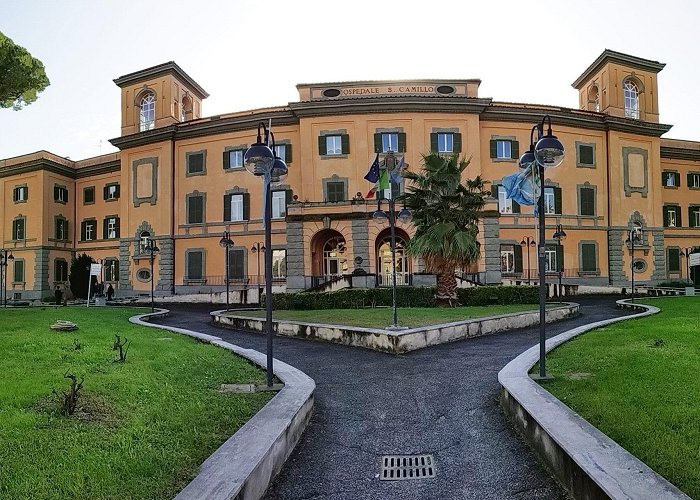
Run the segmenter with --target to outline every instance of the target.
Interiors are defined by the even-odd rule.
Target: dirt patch
[[[593,376],[593,374],[589,372],[571,372],[566,374],[565,375],[566,378],[572,380],[580,380],[589,378]]]
[[[102,397],[88,393],[81,393],[74,414],[68,417],[62,416],[60,413],[62,395],[57,393],[53,393],[38,400],[30,406],[29,410],[39,413],[49,415],[60,418],[66,418],[85,423],[92,423],[112,427],[118,426],[119,420],[116,410],[106,401]]]

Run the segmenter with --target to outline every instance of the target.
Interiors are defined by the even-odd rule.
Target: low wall
[[[506,365],[498,374],[498,380],[502,386],[501,403],[506,413],[517,429],[573,497],[579,499],[685,499],[689,498],[674,486],[570,409],[529,377],[528,372],[539,361],[539,345],[535,345]],[[627,307],[643,311],[637,314],[593,323],[576,328],[547,340],[545,348],[548,352],[563,343],[590,330],[621,321],[658,313],[659,308],[619,301],[617,307]]]
[[[467,338],[480,336],[539,324],[539,311],[513,313],[496,316],[471,319],[434,326],[397,330],[366,328],[282,320],[273,321],[273,330],[276,334],[331,342],[397,354]],[[265,319],[247,317],[218,311],[212,314],[212,318],[215,323],[236,329],[264,332]],[[578,315],[579,305],[574,303],[565,303],[558,307],[548,308],[546,312],[546,319],[548,323]]]
[[[274,359],[274,373],[284,384],[283,389],[254,416],[212,454],[201,466],[198,474],[175,498],[181,500],[217,499],[256,500],[262,498],[270,483],[279,472],[299,440],[311,416],[314,402],[315,383],[310,377],[294,367]],[[183,334],[231,351],[251,361],[262,368],[266,367],[266,354],[229,344],[218,337],[184,329],[147,323],[146,319],[165,315],[169,312],[160,308],[157,312],[135,316],[129,319],[133,323]]]

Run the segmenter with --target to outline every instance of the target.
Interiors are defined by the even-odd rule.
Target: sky
[[[672,0],[501,1],[443,0],[435,4],[429,1],[347,0],[189,1],[171,0],[1,0],[0,30],[43,62],[51,84],[34,103],[19,111],[0,109],[0,159],[43,150],[78,160],[117,150],[108,141],[120,135],[120,90],[112,81],[119,76],[173,60],[211,95],[203,104],[203,117],[298,101],[297,83],[403,79],[482,79],[478,95],[504,101],[578,107],[578,94],[570,85],[606,48],[668,64],[659,76],[660,122],[674,125],[666,137],[700,141],[700,99],[685,96],[699,81],[697,26],[700,16],[700,1]]]

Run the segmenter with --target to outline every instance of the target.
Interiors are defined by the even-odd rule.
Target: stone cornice
[[[175,74],[190,87],[193,92],[202,100],[210,95],[204,89],[173,61],[165,63],[141,70],[121,76],[113,80],[115,84],[121,87],[126,85],[143,81],[166,74],[171,73]]]
[[[38,171],[46,171],[67,177],[71,179],[75,179],[119,171],[120,169],[120,161],[113,161],[106,163],[75,169],[45,158],[18,164],[0,169],[0,178],[23,174]]]
[[[579,89],[584,82],[588,80],[590,76],[598,72],[606,63],[611,62],[618,63],[622,65],[656,73],[660,71],[665,67],[664,63],[641,58],[623,53],[605,49],[603,53],[572,83],[572,87]]]
[[[664,146],[660,146],[660,154],[661,158],[672,159],[688,160],[695,161],[700,161],[700,150],[695,149],[681,148],[672,147]]]
[[[487,98],[418,96],[404,96],[396,97],[380,96],[360,99],[338,99],[319,101],[309,101],[290,103],[289,107],[297,117],[301,118],[318,116],[399,112],[425,112],[466,113],[479,114],[491,103],[491,99]]]
[[[76,170],[75,174],[75,178],[81,178],[110,173],[120,171],[121,167],[121,163],[120,160],[115,160],[107,163],[85,167]]]
[[[121,150],[139,146],[149,144],[171,140],[174,138],[174,132],[176,128],[176,124],[164,127],[112,139],[110,139],[110,143]]]

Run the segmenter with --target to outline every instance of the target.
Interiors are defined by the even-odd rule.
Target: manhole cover
[[[434,459],[432,455],[391,455],[382,457],[382,467],[380,475],[380,480],[401,480],[431,478],[435,476],[435,470]]]

